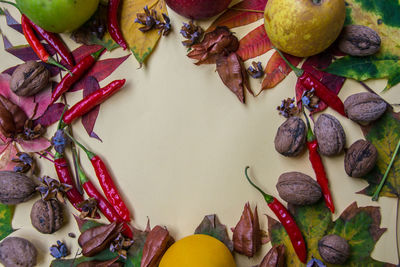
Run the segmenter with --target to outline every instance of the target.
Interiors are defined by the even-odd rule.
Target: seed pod
[[[367,141],[360,139],[353,143],[347,151],[345,157],[345,170],[348,175],[352,177],[357,177],[357,178],[361,177],[365,175],[373,169],[375,165],[377,160],[378,154],[377,150],[373,144]]]
[[[34,95],[44,89],[48,85],[50,76],[50,72],[41,64],[35,61],[27,61],[27,62],[18,66],[13,73],[10,82],[10,87],[13,92],[17,95],[22,96],[30,96]]]
[[[280,197],[284,200],[290,203],[297,205],[308,205],[312,204],[316,202],[320,199],[322,194],[321,189],[318,183],[308,175],[298,172],[288,172],[282,174],[279,178],[276,187]]]
[[[285,246],[283,245],[274,245],[269,251],[263,259],[259,266],[260,267],[282,267],[286,266],[285,259]]]
[[[346,140],[346,136],[342,126],[338,120],[334,116],[327,114],[323,114],[318,117],[314,127],[314,131],[318,144],[319,150],[323,155],[328,156],[332,156],[337,155],[342,152],[345,145]]]
[[[338,46],[341,51],[347,54],[354,56],[366,56],[374,54],[378,52],[380,48],[381,40],[377,32],[370,28],[365,26],[359,25],[350,25],[343,28],[342,32],[338,39]]]
[[[55,232],[61,228],[63,224],[64,218],[63,212],[61,204],[57,201],[52,199],[53,200],[45,201],[41,199],[34,203],[32,208],[30,216],[32,225],[40,232],[46,234],[50,234]]]
[[[25,123],[28,118],[25,113],[20,107],[16,105],[6,98],[4,96],[0,95],[0,105],[2,105],[7,111],[11,113],[14,122],[15,128],[15,133],[13,133],[13,135],[17,133],[19,133],[23,131]]]
[[[364,92],[360,93],[354,94],[350,96],[344,101],[344,105],[345,111],[349,119],[364,125],[376,120],[383,115],[387,108],[386,102],[379,96],[369,92]]]
[[[29,241],[23,238],[17,237],[9,237],[4,239],[0,245],[0,260],[2,264],[6,267],[31,267],[36,265],[37,259],[37,251],[33,244]]]
[[[306,127],[304,121],[297,117],[290,117],[279,127],[274,141],[276,151],[285,156],[291,157],[299,155],[303,150],[305,146],[306,138]]]
[[[143,254],[140,266],[143,267],[157,267],[162,257],[168,248],[174,243],[174,239],[170,236],[169,231],[165,228],[158,225],[151,230],[147,236],[143,249]]]
[[[82,254],[87,257],[91,257],[97,254],[102,251],[109,246],[112,241],[116,238],[121,231],[123,226],[122,224],[117,224],[117,221],[105,226],[100,226],[89,229],[84,232],[91,231],[98,233],[97,235],[92,234],[93,238],[85,241],[82,245]],[[100,233],[97,228],[101,228],[102,231]]]
[[[0,131],[4,136],[8,138],[13,137],[16,132],[16,130],[14,120],[12,115],[0,102]]]
[[[318,249],[320,254],[324,261],[331,264],[344,264],[349,256],[350,254],[350,247],[347,241],[343,238],[337,235],[327,235],[322,238],[318,243]]]
[[[18,204],[26,201],[32,198],[32,196],[36,193],[35,188],[36,186],[32,180],[24,174],[11,171],[0,171],[0,203],[9,205]]]

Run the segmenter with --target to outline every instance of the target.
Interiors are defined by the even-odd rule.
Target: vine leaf
[[[14,212],[14,206],[2,204],[0,204],[0,240],[4,239],[6,237],[14,231],[11,224]]]
[[[272,49],[272,44],[269,39],[266,33],[264,25],[261,25],[256,28],[250,32],[240,40],[238,49],[236,52],[244,61],[262,55]]]
[[[360,193],[372,196],[379,184],[388,166],[395,149],[397,143],[400,138],[400,113],[395,113],[392,108],[388,108],[388,109],[381,118],[367,126],[362,126],[361,128],[366,139],[372,143],[377,148],[378,154],[378,158],[377,163],[372,171],[370,172],[364,177],[370,185],[358,193]],[[380,194],[382,196],[395,197],[400,198],[400,157],[397,156],[391,169],[390,170],[389,174]]]
[[[376,243],[387,228],[380,228],[381,219],[380,208],[371,206],[363,207],[358,207],[355,202],[348,206],[338,219],[332,222],[332,217],[329,209],[325,206],[323,200],[316,204],[309,206],[293,206],[289,205],[289,209],[296,221],[307,243],[308,255],[308,261],[313,256],[318,259],[322,259],[318,251],[318,241],[324,236],[330,234],[336,234],[347,240],[350,246],[351,254],[349,258],[343,266],[395,266],[392,264],[378,261],[371,258],[371,253]],[[273,245],[282,244],[286,245],[286,262],[288,266],[306,266],[302,263],[298,259],[288,236],[282,225],[274,219],[268,216],[268,230]],[[333,266],[328,263],[327,266]]]

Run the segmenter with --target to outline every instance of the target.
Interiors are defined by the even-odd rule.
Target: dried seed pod
[[[321,114],[318,118],[314,126],[314,131],[318,144],[319,150],[323,155],[328,156],[332,156],[337,155],[342,152],[345,145],[346,140],[346,136],[343,128],[339,121],[334,116],[327,114]]]
[[[299,155],[303,150],[305,146],[306,138],[306,126],[303,120],[297,117],[290,117],[278,128],[277,133],[274,140],[275,146],[276,151],[285,156],[291,157]]]
[[[285,246],[283,245],[274,245],[269,251],[263,259],[259,266],[257,267],[282,267],[286,266],[285,257]]]
[[[165,228],[158,225],[151,230],[147,236],[143,249],[143,254],[140,266],[143,267],[157,267],[162,257],[168,248],[174,243],[174,239],[170,236],[169,231]]]
[[[36,185],[31,179],[24,174],[11,171],[0,171],[0,203],[5,204],[11,205],[16,204],[27,201],[32,198],[32,196],[36,193],[35,189]]]
[[[1,242],[0,247],[0,262],[6,267],[31,267],[36,265],[37,259],[37,251],[34,245],[29,241],[23,238],[17,237],[8,237]]]
[[[354,94],[350,96],[344,101],[344,105],[345,111],[348,117],[349,118],[354,121],[364,125],[376,120],[383,115],[387,108],[387,104],[382,98],[375,94],[368,92],[363,92],[361,93]]]
[[[282,174],[279,178],[276,187],[280,197],[284,200],[290,203],[297,205],[308,205],[312,204],[316,202],[320,199],[322,194],[321,189],[318,183],[308,175],[298,172],[288,172]]]
[[[50,234],[55,232],[61,228],[63,224],[64,220],[63,210],[61,205],[58,201],[54,200],[45,201],[41,199],[33,204],[30,216],[32,225],[40,232],[46,234]]]
[[[0,131],[7,137],[12,137],[19,133],[23,131],[25,123],[28,118],[23,110],[18,106],[13,103],[1,94],[0,96]],[[12,122],[11,120],[12,117]]]
[[[378,154],[377,150],[373,144],[365,140],[358,140],[350,146],[346,153],[344,162],[345,166],[345,170],[348,175],[352,177],[356,177],[359,178],[365,175],[373,169],[375,165],[377,160]]]
[[[121,231],[123,226],[122,224],[117,224],[117,221],[105,226],[101,226],[89,229],[83,233],[92,231],[97,233],[97,235],[93,234],[91,239],[86,241],[82,245],[82,254],[87,257],[91,257],[97,254],[102,251],[109,246],[112,241],[116,238]],[[101,227],[101,231],[99,233],[97,228]],[[82,241],[80,237],[80,245]]]
[[[328,235],[323,237],[318,243],[318,249],[320,254],[324,261],[331,264],[344,264],[349,256],[350,254],[350,247],[347,241],[343,238],[337,235]]]
[[[338,39],[338,46],[341,51],[347,54],[354,56],[366,56],[374,54],[378,52],[380,48],[381,40],[377,32],[370,28],[365,26],[359,25],[350,25],[343,28],[342,32]]]
[[[35,61],[27,61],[27,62],[18,66],[14,71],[11,77],[10,83],[10,87],[13,92],[17,95],[22,96],[30,96],[34,95],[44,89],[48,85],[50,77],[50,71],[41,64]]]

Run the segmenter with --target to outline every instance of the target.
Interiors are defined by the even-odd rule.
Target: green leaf
[[[313,255],[317,259],[322,259],[318,251],[318,241],[324,236],[330,234],[336,234],[346,239],[351,247],[351,256],[346,262],[344,266],[395,266],[390,264],[377,261],[372,259],[370,255],[377,241],[386,230],[385,228],[380,228],[381,219],[380,208],[371,206],[358,208],[355,202],[350,205],[341,215],[336,221],[332,221],[331,213],[322,200],[316,204],[309,206],[290,206],[289,208],[298,225],[302,232],[307,244],[308,256],[309,261]],[[284,227],[276,220],[268,216],[268,231],[273,245],[282,244],[286,245],[286,260],[287,266],[306,266],[299,261]],[[327,266],[333,266],[328,263]]]
[[[5,14],[4,10],[0,8],[0,15],[5,15]]]
[[[14,231],[12,227],[12,220],[14,213],[14,206],[0,204],[0,240],[4,239],[6,237]]]
[[[113,259],[117,257],[118,253],[111,252],[111,251],[107,249],[92,257],[88,257],[82,256],[75,259],[57,259],[52,261],[50,266],[53,267],[76,267],[78,264],[83,262],[95,260],[100,261],[105,261]]]
[[[364,177],[370,185],[359,193],[361,193],[372,196],[379,184],[389,164],[394,151],[400,137],[400,113],[395,113],[392,108],[388,108],[384,115],[376,121],[366,126],[361,127],[365,138],[373,144],[378,149],[378,158],[377,163],[373,170]],[[382,196],[395,197],[400,197],[400,156],[398,155],[395,159],[392,168],[391,168],[386,181],[380,195]]]

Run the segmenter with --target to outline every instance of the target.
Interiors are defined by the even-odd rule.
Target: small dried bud
[[[363,93],[358,93],[350,96],[344,101],[344,105],[345,111],[347,115],[350,119],[363,125],[369,124],[371,122],[376,120],[383,115],[387,108],[386,102],[379,96],[375,94],[368,92],[361,92]]]
[[[274,141],[276,151],[285,156],[290,157],[299,155],[303,150],[305,146],[306,138],[306,126],[303,120],[297,117],[290,117],[279,127]]]
[[[188,39],[182,42],[183,45],[187,47],[189,47],[197,43],[199,43],[203,35],[204,31],[200,26],[194,24],[193,21],[189,21],[189,23],[183,23],[183,25],[180,31],[180,32],[184,38]]]
[[[350,146],[346,153],[345,158],[345,169],[346,173],[350,176],[359,178],[365,175],[373,169],[375,165],[377,160],[378,154],[377,150],[373,144],[367,141],[363,140],[358,140]]]
[[[13,73],[10,82],[10,87],[13,92],[17,95],[22,96],[31,96],[36,94],[45,88],[49,84],[50,74],[49,70],[47,69],[41,64],[35,61],[27,61],[27,62],[18,66]]]
[[[277,111],[278,110],[280,115],[284,116],[286,118],[292,117],[298,114],[299,113],[299,109],[297,107],[295,103],[295,99],[293,98],[288,98],[283,100],[282,99],[281,105],[277,107]]]
[[[286,266],[285,257],[285,246],[283,245],[274,245],[269,251],[263,259],[259,266],[257,267],[282,267]]]
[[[321,114],[318,118],[316,122],[314,127],[314,131],[318,144],[319,150],[323,155],[328,156],[332,156],[337,155],[342,152],[346,142],[346,136],[343,128],[339,121],[334,116],[327,114]]]
[[[59,259],[63,257],[65,257],[69,255],[69,252],[65,244],[59,240],[57,240],[57,244],[51,246],[50,249],[50,253],[54,258]]]
[[[58,201],[54,200],[45,201],[41,199],[33,204],[30,216],[32,225],[40,232],[46,234],[51,234],[55,232],[61,228],[63,224],[64,220],[63,210],[61,205]]]
[[[378,52],[380,48],[381,40],[377,32],[370,28],[365,26],[359,25],[350,25],[345,27],[344,27],[342,32],[338,39],[338,46],[341,51],[347,54],[354,56],[366,56],[374,54]]]
[[[318,243],[318,249],[321,256],[325,262],[332,264],[344,264],[349,256],[350,254],[350,247],[345,239],[337,235],[327,235],[322,238]]]

